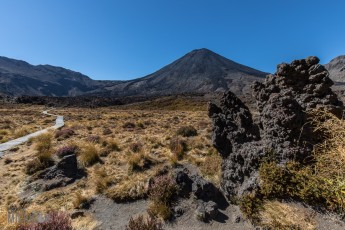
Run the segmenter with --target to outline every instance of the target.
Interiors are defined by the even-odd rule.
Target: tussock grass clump
[[[13,161],[11,158],[7,157],[5,158],[4,159],[4,164],[6,165],[12,163]]]
[[[34,138],[35,148],[36,151],[38,151],[38,153],[51,152],[52,148],[52,135],[49,133],[44,133]]]
[[[158,221],[154,216],[150,215],[148,215],[145,219],[143,215],[141,215],[134,219],[131,217],[129,222],[127,226],[126,225],[126,230],[163,230],[161,222]]]
[[[263,211],[260,214],[260,220],[261,218],[260,226],[269,229],[275,229],[288,230],[295,229],[312,230],[316,229],[315,212],[309,210],[301,205],[298,205],[294,203],[283,203],[275,200],[273,201],[265,201],[262,207]]]
[[[112,182],[107,173],[105,168],[103,167],[98,167],[96,166],[94,170],[94,183],[96,191],[96,193],[101,194],[103,194],[108,187],[112,184]]]
[[[112,199],[116,202],[124,202],[131,201],[144,198],[147,196],[148,186],[148,175],[143,174],[139,173],[141,174],[133,174],[132,176],[124,178],[119,182],[113,186],[107,189],[104,193],[106,196]]]
[[[197,136],[197,134],[198,134],[196,129],[192,126],[183,126],[179,128],[176,133],[178,135],[182,135],[180,136],[186,137]]]
[[[135,143],[131,143],[129,147],[132,152],[136,153],[140,152],[143,148],[143,145],[139,142],[133,142]]]
[[[122,127],[126,129],[134,129],[136,126],[136,124],[132,122],[125,122]]]
[[[105,146],[106,146],[107,149],[113,151],[121,151],[121,147],[120,149],[118,142],[117,141],[113,139],[109,139],[109,140],[103,142],[102,144]]]
[[[86,209],[90,207],[91,199],[88,197],[84,195],[83,196],[81,192],[77,192],[75,196],[75,198],[73,202],[73,204],[74,208],[79,209]]]
[[[84,167],[88,167],[98,162],[100,162],[99,152],[96,146],[92,144],[86,144],[85,146],[81,147],[81,150],[79,158],[81,163]]]
[[[101,153],[100,154],[101,157],[107,157],[111,152],[116,151],[116,152],[121,151],[121,147],[120,149],[118,142],[116,140],[112,139],[107,139],[109,140],[103,140],[101,144],[103,148]]]
[[[136,126],[142,129],[146,128],[145,127],[144,123],[142,121],[138,121],[136,125],[138,125]]]
[[[221,157],[218,153],[208,156],[207,155],[200,165],[199,167],[201,171],[202,174],[210,178],[215,184],[219,184],[220,183],[221,173],[222,158]]]
[[[156,163],[157,163],[156,160],[151,157],[147,154],[142,152],[138,153],[135,153],[130,156],[128,160],[129,169],[128,167],[129,172],[138,172],[143,171],[150,168],[150,167]]]
[[[187,142],[184,140],[178,137],[172,137],[170,140],[170,142],[169,147],[172,152],[176,158],[178,160],[182,160],[185,153],[188,149]]]
[[[52,156],[52,136],[50,133],[46,133],[38,136],[34,138],[35,148],[37,152],[34,159],[28,162],[26,166],[25,171],[27,174],[31,175],[38,171],[42,170],[48,167],[53,165],[54,163]]]
[[[7,135],[8,133],[8,131],[6,130],[0,130],[0,135]]]
[[[172,205],[174,196],[177,194],[178,188],[178,187],[174,179],[169,175],[160,175],[153,179],[153,181],[149,188],[148,194],[149,198],[152,202],[148,210],[148,212],[152,214],[154,216],[158,216],[165,220],[166,220],[170,219],[172,215],[171,206]]]
[[[20,129],[16,129],[14,132],[14,138],[17,138],[22,137],[30,133],[29,132],[27,129],[23,128],[18,128]]]

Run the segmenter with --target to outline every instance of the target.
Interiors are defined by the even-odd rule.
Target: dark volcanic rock
[[[328,76],[328,72],[323,66],[318,64],[319,60],[317,57],[310,57],[304,60],[297,60],[289,64],[285,63],[278,65],[276,74],[267,76],[264,83],[255,82],[253,86],[254,94],[260,114],[259,124],[254,123],[249,109],[231,92],[225,93],[220,102],[220,106],[209,104],[209,115],[213,121],[213,143],[223,157],[222,168],[222,188],[227,196],[240,195],[244,192],[255,189],[258,185],[258,167],[261,158],[269,153],[274,153],[278,161],[283,164],[288,160],[295,160],[302,161],[311,155],[313,145],[321,141],[321,137],[313,133],[308,114],[313,109],[324,109],[340,116],[342,112],[343,106],[331,89],[333,83]]]
[[[38,173],[38,175],[34,175],[32,179],[34,181],[27,188],[33,187],[37,190],[47,191],[55,188],[65,186],[69,184],[74,182],[76,179],[82,175],[78,168],[77,163],[76,155],[72,154],[64,157],[55,165],[44,170]]]
[[[71,154],[71,155],[64,156],[58,163],[50,168],[49,168],[44,172],[41,174],[43,178],[43,179],[47,180],[56,178],[61,177],[76,178],[76,177],[78,173],[78,169],[76,156],[75,154]]]
[[[192,195],[193,202],[196,202],[197,208],[195,211],[195,214],[198,219],[202,221],[208,221],[214,219],[216,219],[219,213],[219,209],[224,210],[227,208],[228,204],[224,196],[219,189],[210,182],[202,178],[193,168],[187,169],[186,167],[176,168],[175,175],[175,180],[179,187],[180,192],[179,196],[184,197],[188,197]],[[175,209],[175,215],[180,217],[180,210],[184,208],[177,206]]]
[[[210,202],[199,202],[196,211],[195,209],[196,218],[202,221],[208,221],[214,219],[216,219],[219,212],[218,207],[216,203],[212,201],[208,201]]]
[[[203,202],[213,201],[217,202],[221,199],[222,195],[220,191],[210,182],[201,177],[199,174],[191,172],[186,168],[183,167],[181,168],[176,169],[175,176],[176,183],[177,183],[180,189],[179,190],[179,195],[183,197],[187,197],[191,194],[198,200],[205,201]]]

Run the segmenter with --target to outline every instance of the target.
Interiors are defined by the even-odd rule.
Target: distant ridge
[[[47,65],[39,65],[35,66],[26,62],[4,57],[0,57],[0,94],[15,96],[27,95],[32,96],[77,96],[84,95],[120,97],[127,96],[152,96],[169,95],[187,93],[214,93],[230,90],[239,95],[250,93],[250,86],[253,81],[260,80],[267,74],[235,62],[228,59],[207,49],[198,49],[190,52],[172,63],[149,75],[144,77],[128,81],[99,81],[93,80],[87,76],[80,73],[59,67]]]
[[[23,61],[8,58],[4,57],[0,57],[0,92],[7,95],[16,96],[24,95],[39,96],[74,96],[82,94],[98,88],[99,83],[80,73],[59,67],[47,65],[39,65],[35,66]]]

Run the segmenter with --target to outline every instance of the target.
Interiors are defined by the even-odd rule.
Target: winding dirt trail
[[[64,126],[64,117],[59,115],[51,114],[47,111],[53,110],[51,109],[41,112],[44,114],[57,117],[55,123],[55,125],[41,130],[35,132],[16,139],[0,144],[0,157],[1,157],[5,154],[2,152],[10,149],[15,146],[22,144],[29,140],[31,138],[47,132],[50,129],[57,129]]]

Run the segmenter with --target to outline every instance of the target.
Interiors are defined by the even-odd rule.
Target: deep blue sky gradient
[[[147,75],[180,57],[193,49],[208,48],[232,60],[266,72],[274,72],[277,64],[314,55],[319,56],[322,63],[326,63],[336,56],[345,54],[345,1],[338,0],[192,0],[56,0],[0,0],[0,55],[27,61],[33,64],[48,64],[60,66],[81,72],[95,79],[130,79]]]

